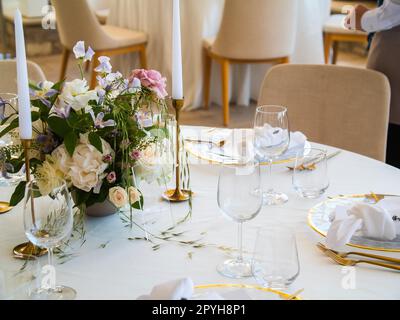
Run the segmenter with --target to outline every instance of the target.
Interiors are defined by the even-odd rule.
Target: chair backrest
[[[57,20],[57,27],[62,45],[70,51],[78,41],[83,40],[95,50],[100,50],[107,49],[110,44],[114,42],[102,28],[94,12],[87,1],[88,0],[50,0],[55,7]]]
[[[297,9],[298,1],[288,0],[226,0],[223,16],[220,29],[212,48],[212,52],[217,55],[233,59],[248,60],[263,60],[273,58],[289,57],[293,52],[295,44],[295,32],[297,21]]]
[[[18,89],[17,88],[17,68],[15,60],[5,60],[0,62],[0,93],[17,93]],[[41,68],[35,63],[28,61],[27,66],[28,64],[28,76],[29,80],[38,83],[46,80],[45,76]]]
[[[304,132],[311,141],[333,146],[358,153],[384,162],[386,157],[387,136],[390,106],[390,86],[387,78],[379,72],[356,68],[319,65],[283,65],[272,68],[267,74],[263,83],[258,103],[260,105],[276,104],[288,107],[291,130]]]

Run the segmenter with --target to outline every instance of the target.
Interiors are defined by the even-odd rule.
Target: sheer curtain
[[[111,11],[108,23],[135,30],[146,31],[149,37],[148,54],[149,67],[158,70],[171,80],[171,45],[172,15],[172,0],[109,0]],[[182,37],[183,47],[185,100],[187,108],[196,108],[202,106],[202,81],[203,77],[202,64],[202,42],[204,38],[215,36],[219,29],[225,0],[181,0]],[[298,18],[297,38],[295,52],[291,58],[293,63],[309,63],[318,64],[323,63],[323,37],[322,32],[323,24],[328,17],[331,0],[292,0],[301,2]],[[231,101],[241,105],[248,105],[251,99],[257,99],[260,87],[266,72],[271,66],[265,65],[237,65],[232,68],[231,87]],[[213,69],[211,97],[212,102],[220,104],[221,100],[221,90],[219,64],[214,64]],[[136,57],[129,56],[115,59],[113,61],[115,68],[126,74],[138,65]]]

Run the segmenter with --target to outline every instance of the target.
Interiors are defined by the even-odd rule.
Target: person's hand
[[[371,10],[362,5],[357,5],[351,10],[350,11],[345,19],[345,24],[346,28],[353,30],[364,31],[361,24],[362,18],[367,11]]]

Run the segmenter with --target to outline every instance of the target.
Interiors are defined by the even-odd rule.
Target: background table
[[[131,29],[145,31],[149,34],[148,55],[149,67],[159,70],[170,80],[172,60],[171,54],[172,12],[172,0],[109,0],[111,11],[108,23]],[[204,38],[215,36],[218,32],[222,16],[225,0],[181,0],[182,35],[184,66],[184,86],[186,106],[194,108],[202,106],[202,42]],[[300,2],[298,16],[298,22],[295,51],[290,60],[294,63],[305,63],[320,64],[324,63],[323,50],[322,27],[329,15],[331,0],[297,0]],[[259,89],[266,72],[270,66],[266,65],[251,66],[247,65],[234,66],[231,86],[232,98],[240,105],[249,105],[250,98],[258,100]],[[220,74],[217,63],[213,69],[212,84],[212,102],[221,104]],[[124,73],[138,66],[136,58],[131,56],[114,59],[114,68]]]
[[[400,170],[394,168],[377,161],[349,152],[344,152],[329,161],[331,186],[324,198],[317,200],[305,200],[296,196],[291,185],[291,173],[284,167],[275,168],[273,183],[276,188],[287,193],[291,200],[283,207],[264,207],[259,216],[244,226],[244,238],[245,250],[252,252],[257,227],[279,224],[291,227],[296,231],[301,267],[300,276],[288,291],[292,293],[301,288],[306,289],[302,295],[306,299],[400,299],[399,282],[399,273],[383,269],[366,266],[356,267],[356,289],[347,290],[342,287],[345,276],[342,268],[323,255],[315,246],[317,242],[323,240],[307,224],[308,210],[328,196],[365,193],[400,194]],[[123,227],[120,218],[116,215],[102,219],[87,219],[87,242],[70,261],[58,267],[58,283],[74,287],[78,293],[78,299],[135,299],[140,295],[149,292],[154,285],[167,281],[187,276],[192,278],[196,284],[233,283],[256,284],[253,278],[236,281],[222,277],[216,272],[216,265],[228,257],[226,253],[213,247],[194,249],[166,243],[159,251],[152,251],[152,244],[142,241],[129,241],[128,237],[144,235],[136,228],[133,233]],[[219,211],[216,200],[217,184],[219,169],[218,165],[193,164],[191,168],[192,173],[191,178],[195,195],[193,206],[193,219],[179,229],[188,232],[185,239],[194,240],[203,232],[207,232],[202,241],[218,245],[236,246],[237,229],[236,224],[225,219]],[[22,263],[11,258],[11,248],[25,240],[23,229],[22,208],[18,207],[8,214],[0,216],[0,268],[19,268]],[[173,216],[187,211],[187,204],[172,206]],[[0,189],[1,198],[7,198],[10,190]],[[188,255],[189,251],[193,253],[192,260]],[[389,254],[399,259],[399,254]],[[328,151],[335,150],[327,146]],[[46,262],[45,256],[42,261]]]

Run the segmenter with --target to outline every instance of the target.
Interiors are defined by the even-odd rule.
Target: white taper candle
[[[184,96],[183,91],[183,78],[182,55],[181,34],[180,11],[180,0],[173,0],[173,30],[172,37],[173,41],[172,46],[172,59],[173,57],[172,66],[172,98],[177,99],[183,99]]]
[[[22,16],[20,11],[17,9],[15,13],[14,23],[15,25],[15,36],[16,50],[17,72],[18,95],[19,117],[19,124],[20,138],[26,140],[32,139],[32,130],[31,109],[28,77],[25,44]]]

